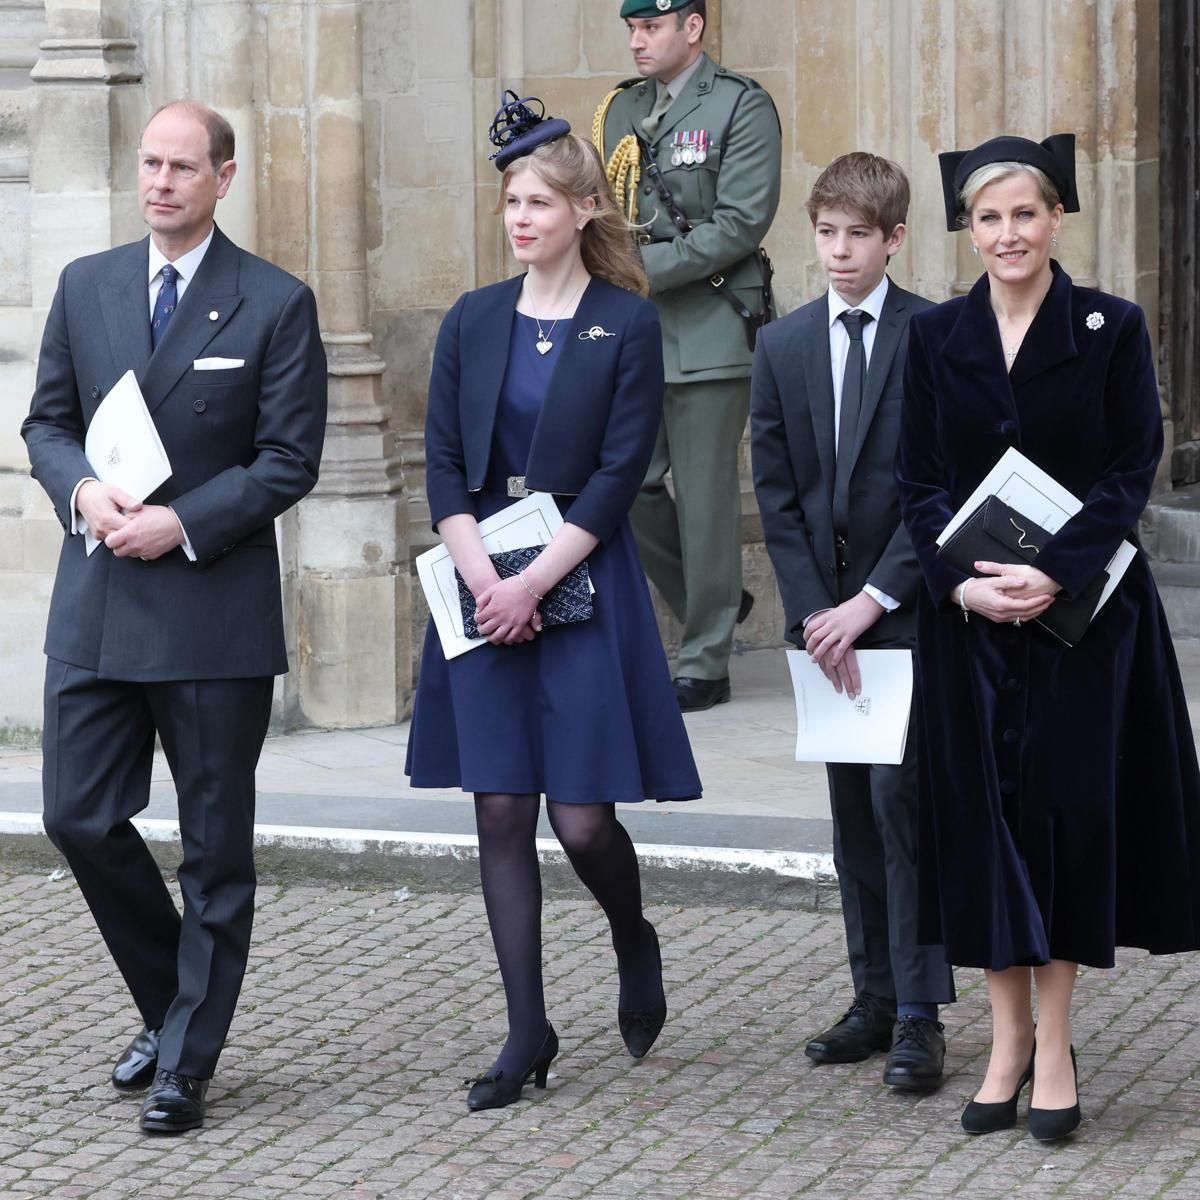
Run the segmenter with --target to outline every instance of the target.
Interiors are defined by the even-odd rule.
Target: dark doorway
[[[1160,175],[1161,217],[1160,256],[1161,305],[1160,312],[1161,379],[1174,424],[1173,481],[1176,485],[1200,482],[1200,263],[1198,259],[1200,228],[1200,155],[1197,144],[1200,133],[1200,67],[1196,55],[1200,21],[1200,7],[1191,0],[1163,0],[1160,9],[1160,132],[1161,142]]]

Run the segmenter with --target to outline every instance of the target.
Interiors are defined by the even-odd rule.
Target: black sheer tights
[[[507,1001],[509,1037],[493,1069],[513,1073],[526,1069],[543,1041],[546,1021],[541,954],[541,883],[534,839],[540,802],[535,794],[476,793],[475,800],[482,890]],[[616,818],[613,804],[565,804],[547,801],[549,821],[577,875],[597,900],[609,920],[620,978],[620,1007],[637,1010],[654,1008],[662,999],[661,979],[649,925],[643,920],[638,864],[630,836]]]

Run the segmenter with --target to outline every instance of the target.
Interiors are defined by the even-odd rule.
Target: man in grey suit
[[[201,105],[184,100],[160,108],[145,127],[139,146],[138,197],[149,238],[72,262],[64,270],[45,326],[31,411],[22,428],[36,479],[45,489],[65,530],[45,641],[44,818],[48,834],[66,857],[146,1026],[116,1063],[111,1082],[123,1092],[151,1087],[140,1112],[142,1129],[173,1134],[203,1124],[205,1095],[236,1007],[248,955],[255,891],[253,852],[254,772],[269,720],[274,675],[287,671],[274,520],[310,490],[316,481],[326,421],[326,364],[312,291],[294,277],[234,246],[213,221],[236,172],[233,131],[224,117]],[[97,479],[83,449],[87,428],[101,400],[128,369],[134,370],[173,473],[144,503]],[[182,918],[131,818],[147,805],[155,736],[159,736],[177,788],[183,858],[177,877],[183,897]],[[85,554],[84,529],[104,544]]]
[[[870,154],[852,153],[835,160],[817,180],[807,204],[819,257],[831,283],[826,295],[761,330],[752,374],[751,443],[755,485],[767,544],[784,600],[787,639],[808,651],[838,692],[858,693],[861,683],[856,651],[863,648],[913,648],[920,569],[901,516],[894,472],[909,317],[930,303],[893,285],[884,271],[904,241],[909,183],[897,164]],[[854,1062],[888,1049],[883,1082],[901,1089],[935,1088],[942,1078],[945,1044],[937,1006],[954,998],[953,979],[941,947],[921,945],[917,923],[916,738],[910,735],[904,761],[898,765],[828,764],[834,847],[855,997],[846,1015],[806,1046],[806,1055],[819,1063]]]

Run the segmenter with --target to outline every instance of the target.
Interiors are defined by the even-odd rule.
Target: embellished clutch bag
[[[593,615],[592,592],[586,560],[578,565],[550,590],[538,604],[544,628],[587,620]],[[532,546],[496,552],[489,556],[501,579],[517,575],[532,563],[542,551],[543,546]],[[457,569],[455,573],[457,583],[465,637],[476,638],[481,636],[475,622],[476,600]]]
[[[1050,537],[1050,533],[1024,516],[992,494],[986,498],[964,523],[938,550],[938,554],[969,575],[976,576],[975,561],[982,560],[1011,564],[1036,565],[1037,556]],[[1102,572],[1075,597],[1069,598],[1060,593],[1037,622],[1068,646],[1074,646],[1086,632],[1108,580],[1108,571]]]

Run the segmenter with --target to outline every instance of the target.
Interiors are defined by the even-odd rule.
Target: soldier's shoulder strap
[[[763,90],[761,84],[752,78],[737,72],[720,64],[714,64],[715,75],[730,82],[738,84],[745,88],[755,90]]]
[[[760,83],[752,78],[734,71],[718,63],[715,67],[715,77],[742,87],[741,92],[735,102],[730,124],[733,116],[745,95],[751,92],[760,92],[768,99],[775,114],[777,123],[782,131],[781,120],[773,99]]]

